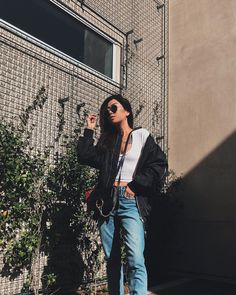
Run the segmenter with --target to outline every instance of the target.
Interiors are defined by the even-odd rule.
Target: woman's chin
[[[114,124],[118,123],[116,122],[118,121],[114,118],[110,118],[110,122]]]
[[[115,119],[117,118],[110,118],[110,122],[114,125],[116,126],[120,126],[121,122],[122,121]]]

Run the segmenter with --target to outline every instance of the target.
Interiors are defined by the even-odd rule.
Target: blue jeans
[[[122,229],[123,238],[126,252],[126,256],[128,268],[128,280],[130,295],[147,295],[147,274],[144,259],[144,246],[145,242],[144,235],[144,226],[140,218],[135,199],[128,199],[125,195],[125,187],[121,186],[117,188],[118,198],[118,203],[113,213],[107,218],[100,221],[99,226],[101,238],[107,264],[107,271],[109,295],[124,295],[123,273],[123,269],[121,261],[120,230]]]

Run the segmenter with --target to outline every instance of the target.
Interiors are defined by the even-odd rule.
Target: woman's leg
[[[110,217],[102,221],[99,226],[101,239],[104,251],[107,264],[107,268],[108,288],[110,295],[124,295],[123,278],[123,269],[121,263],[120,237],[120,227],[113,214]]]
[[[129,285],[130,295],[138,294],[139,295],[147,295],[147,275],[144,258],[144,248],[145,244],[144,231],[144,226],[140,218],[135,199],[128,199],[124,196],[119,198],[119,204],[118,215],[121,220],[121,225],[123,229],[123,237],[126,249],[128,268],[128,281]]]

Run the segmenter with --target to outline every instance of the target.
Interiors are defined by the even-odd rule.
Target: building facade
[[[0,28],[1,32],[0,57],[1,72],[0,97],[0,115],[9,121],[16,120],[17,116],[31,103],[38,91],[42,86],[47,89],[48,99],[42,112],[34,114],[32,120],[35,125],[32,144],[40,150],[47,146],[52,145],[56,136],[56,127],[58,123],[59,100],[66,98],[65,111],[65,127],[70,134],[76,126],[78,117],[75,109],[80,103],[85,103],[85,109],[90,111],[97,112],[103,99],[113,93],[121,93],[131,101],[135,116],[135,125],[148,128],[166,152],[168,143],[167,137],[168,53],[168,0],[155,1],[151,0],[111,1],[89,0],[85,1],[69,0],[36,0],[34,1],[8,1],[0,6]],[[5,278],[0,278],[0,294],[18,294],[24,281],[23,275],[12,283]],[[43,255],[39,262],[39,273],[41,272],[47,260]],[[40,275],[38,284],[40,285]]]

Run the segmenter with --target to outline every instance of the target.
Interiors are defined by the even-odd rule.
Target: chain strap
[[[104,201],[103,199],[97,200],[96,201],[96,206],[102,216],[106,218],[107,217],[108,217],[112,214],[115,209],[117,198],[117,193],[116,189],[115,192],[113,187],[113,191],[112,191],[115,196],[115,202],[113,202],[113,206],[111,210],[110,210],[108,214],[104,214],[102,210],[103,210]],[[119,171],[120,170],[118,182],[118,186],[119,186],[121,178],[121,172],[124,162],[127,149],[128,144],[131,134],[135,129],[133,129],[129,134],[126,142],[125,147],[122,158],[121,159],[117,168],[117,174]]]

